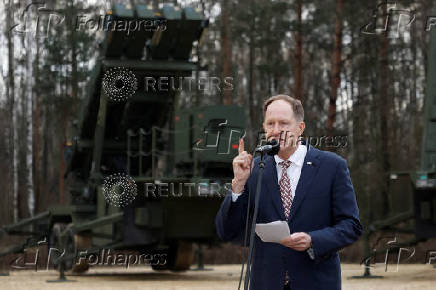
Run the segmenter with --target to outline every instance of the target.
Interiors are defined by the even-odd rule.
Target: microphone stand
[[[262,180],[262,176],[263,170],[265,166],[264,159],[263,161],[265,152],[261,152],[258,172],[258,176],[255,197],[255,201],[253,217],[251,227],[250,234],[249,249],[247,266],[244,286],[244,290],[249,290],[249,284],[251,273],[251,263],[255,248],[254,246],[255,230],[256,223],[258,212],[260,195]],[[248,204],[248,208],[251,206]]]

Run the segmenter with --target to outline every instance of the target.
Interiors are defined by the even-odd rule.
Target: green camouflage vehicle
[[[232,177],[231,161],[236,154],[238,141],[244,134],[245,118],[242,108],[234,106],[213,106],[180,110],[176,109],[176,99],[179,93],[175,87],[181,85],[181,78],[192,76],[192,72],[201,69],[198,63],[191,61],[193,47],[201,45],[201,38],[209,23],[197,10],[189,7],[183,8],[165,5],[158,11],[153,11],[150,6],[137,4],[133,8],[118,3],[105,18],[105,26],[116,22],[140,20],[149,25],[147,31],[108,30],[101,48],[101,56],[94,67],[88,93],[81,107],[81,114],[76,123],[77,132],[72,143],[72,152],[66,176],[69,192],[66,205],[53,207],[44,213],[10,226],[4,227],[3,231],[10,234],[31,234],[39,239],[47,236],[49,246],[67,250],[58,261],[62,267],[80,272],[88,269],[88,261],[78,259],[80,253],[96,253],[102,249],[119,250],[133,250],[144,254],[153,253],[166,258],[151,264],[154,269],[188,270],[193,260],[192,243],[217,243],[214,220],[224,193],[224,186]],[[26,246],[22,245],[9,251],[18,252]]]

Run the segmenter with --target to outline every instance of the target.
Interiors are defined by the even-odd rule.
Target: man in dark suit
[[[280,140],[280,150],[277,155],[265,157],[265,161],[258,213],[256,223],[267,223],[279,220],[287,220],[291,234],[279,243],[262,242],[256,234],[254,255],[251,271],[250,289],[261,290],[272,290],[293,289],[310,290],[314,289],[331,290],[341,289],[341,273],[339,256],[337,251],[355,242],[362,232],[357,204],[346,161],[336,154],[301,144],[298,141],[305,128],[303,107],[300,101],[287,95],[279,95],[267,99],[264,104],[264,121],[263,126],[268,140],[273,139]],[[239,145],[239,154],[233,160],[234,179],[232,181],[232,191],[226,196],[216,217],[217,233],[223,241],[241,240],[245,230],[248,196],[252,194],[250,202],[253,208],[258,173],[259,158],[254,159],[254,167],[250,170],[252,158],[245,150],[242,138]]]

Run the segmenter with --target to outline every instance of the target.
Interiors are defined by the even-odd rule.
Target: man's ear
[[[300,122],[299,126],[300,132],[300,137],[302,135],[305,129],[305,122],[301,121],[303,122]]]

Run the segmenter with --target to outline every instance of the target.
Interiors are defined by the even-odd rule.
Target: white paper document
[[[281,240],[286,237],[290,235],[290,230],[287,222],[278,220],[273,222],[260,224],[262,223],[260,223],[256,224],[255,233],[260,237],[263,242],[271,242],[280,243]]]

